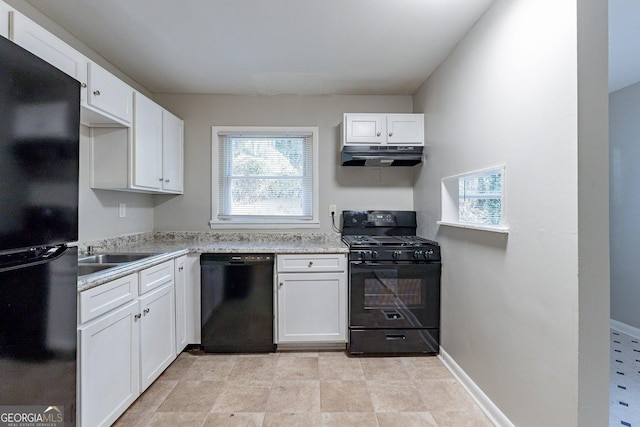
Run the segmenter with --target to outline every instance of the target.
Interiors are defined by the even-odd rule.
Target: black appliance
[[[203,351],[214,353],[251,353],[274,352],[276,347],[274,343],[274,307],[273,300],[274,254],[225,254],[205,253],[200,256],[201,272],[201,346]]]
[[[342,149],[342,166],[371,166],[375,167],[394,166],[413,166],[421,163],[423,155],[423,146],[370,146],[364,145],[362,146],[344,146]]]
[[[343,211],[343,240],[349,247],[349,333],[348,352],[353,355],[366,354],[399,354],[412,353],[437,354],[439,350],[441,257],[439,243],[416,236],[416,213],[412,211]]]
[[[7,39],[0,37],[0,370],[2,377],[0,384],[0,412],[43,413],[59,425],[71,426],[76,424],[77,277],[77,248],[66,245],[78,239],[78,192],[80,101],[80,83]]]

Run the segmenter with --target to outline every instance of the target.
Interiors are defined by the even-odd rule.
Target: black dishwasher
[[[201,343],[203,352],[220,353],[262,353],[275,351],[273,328],[274,322],[273,284],[274,278],[274,254],[227,254],[205,253],[200,256],[201,272]]]

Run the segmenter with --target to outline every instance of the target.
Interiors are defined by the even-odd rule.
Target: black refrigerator
[[[76,424],[77,289],[77,248],[67,244],[78,240],[78,197],[80,94],[79,82],[6,39],[0,36],[0,418],[17,421],[42,420],[53,426],[72,426]]]

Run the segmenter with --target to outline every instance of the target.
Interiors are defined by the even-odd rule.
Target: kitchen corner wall
[[[610,136],[611,194],[610,201],[611,253],[611,318],[640,330],[640,273],[637,256],[640,251],[640,240],[638,236],[638,212],[640,212],[640,194],[637,183],[640,178],[640,147],[637,137],[640,133],[640,123],[638,119],[640,112],[640,82],[610,94]]]
[[[90,128],[81,125],[80,134],[80,165],[79,188],[79,241],[83,242],[121,236],[149,231],[153,231],[153,196],[148,194],[135,193],[105,190],[94,190],[90,188]],[[126,203],[126,217],[122,218],[119,215],[119,203]]]
[[[414,112],[425,112],[425,140],[430,154],[415,183],[414,203],[419,215],[419,233],[440,241],[443,250],[441,347],[497,407],[500,423],[522,426],[547,426],[608,425],[608,237],[606,53],[607,1],[498,0],[414,96]],[[510,231],[508,235],[436,225],[440,217],[440,189],[442,177],[506,164],[506,218]]]
[[[156,231],[201,231],[210,230],[208,223],[211,218],[211,162],[212,126],[319,126],[319,196],[320,229],[305,229],[309,232],[333,232],[327,205],[336,204],[339,211],[355,209],[413,209],[413,188],[415,168],[402,167],[394,168],[340,167],[340,125],[343,113],[350,112],[393,113],[412,113],[412,96],[371,96],[367,95],[323,96],[252,96],[230,95],[155,94],[153,99],[185,121],[185,153],[184,196],[155,196],[154,227]]]

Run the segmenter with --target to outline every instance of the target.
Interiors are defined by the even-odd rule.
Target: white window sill
[[[437,221],[437,224],[440,225],[477,230],[486,231],[505,234],[509,234],[509,227],[503,226],[497,226],[474,224],[465,223],[442,221]]]
[[[210,220],[209,224],[211,229],[305,229],[320,228],[320,223],[316,221],[300,222],[276,222],[272,221],[258,222],[252,222],[239,220],[219,221]]]

